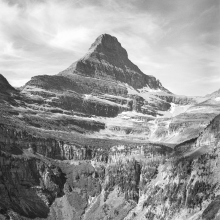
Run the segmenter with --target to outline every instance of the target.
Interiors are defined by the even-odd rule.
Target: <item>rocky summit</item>
[[[176,95],[164,87],[158,79],[143,72],[129,60],[127,52],[118,41],[116,37],[104,33],[96,39],[89,49],[85,56],[72,64],[66,69],[56,75],[42,75],[34,77],[18,90],[12,87],[4,76],[0,74],[0,219],[25,220],[35,219],[60,220],[176,220],[220,220],[220,214],[220,108],[220,92],[218,91],[203,97],[191,97]]]
[[[65,76],[69,75],[73,77],[74,74],[79,74],[85,76],[103,80],[105,81],[109,81],[125,83],[131,86],[135,89],[139,89],[147,86],[152,89],[161,89],[168,92],[155,77],[146,75],[134,64],[129,60],[127,52],[121,45],[116,38],[111,36],[112,35],[104,34],[99,36],[96,40],[91,46],[88,53],[81,59],[74,63],[68,68],[59,74]]]

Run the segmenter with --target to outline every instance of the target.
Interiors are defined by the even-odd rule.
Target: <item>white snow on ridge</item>
[[[164,92],[162,90],[158,89],[152,89],[148,86],[144,87],[142,89],[138,89],[141,93],[144,92]]]
[[[160,111],[158,112],[164,115],[162,116],[156,116],[159,118],[170,117],[174,117],[178,115],[187,111],[192,105],[179,105],[172,103],[171,104],[171,108],[167,111]]]
[[[220,101],[220,97],[217,97],[213,100],[217,101]]]
[[[132,94],[139,95],[139,92],[136,90],[131,86],[126,83],[127,84],[122,84],[124,85],[122,86],[126,85],[124,86],[127,88],[128,92],[128,94]]]
[[[171,113],[173,117],[180,114],[184,112],[190,107],[193,105],[177,105],[173,103],[171,103],[170,113]]]

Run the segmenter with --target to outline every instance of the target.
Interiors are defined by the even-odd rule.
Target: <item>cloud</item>
[[[120,1],[112,0],[9,0],[0,0],[0,48],[0,72],[6,76],[13,85],[21,85],[35,75],[44,74],[55,74],[66,68],[72,63],[83,56],[93,42],[100,34],[107,33],[115,35],[128,52],[130,59],[139,66],[144,73],[158,77],[165,86],[175,93],[188,94],[203,94],[211,92],[211,85],[215,85],[215,89],[219,88],[211,79],[206,92],[203,87],[202,81],[197,79],[209,78],[218,79],[219,63],[217,54],[219,53],[219,5],[218,0],[196,0],[192,1],[172,0],[163,1],[159,0],[124,0]]]

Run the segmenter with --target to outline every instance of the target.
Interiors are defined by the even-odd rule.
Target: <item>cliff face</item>
[[[154,176],[156,171],[153,167],[158,164],[160,159],[168,157],[172,151],[170,148],[164,146],[156,145],[127,144],[128,145],[117,145],[110,148],[104,148],[96,149],[98,153],[94,155],[90,161],[75,160],[68,162],[60,162],[58,163],[64,173],[66,173],[67,180],[64,189],[65,195],[61,198],[56,199],[56,200],[51,207],[48,219],[109,219],[122,219],[127,216],[128,212],[135,207],[139,200],[139,191],[141,180],[141,172],[145,159],[149,162],[152,169],[149,175]]]
[[[65,176],[62,172],[60,168],[53,165],[38,158],[27,156],[21,157],[8,154],[1,151],[0,156],[0,191],[1,195],[0,208],[0,213],[5,216],[5,219],[13,219],[17,216],[21,216],[29,218],[37,218],[35,217],[46,218],[50,211],[49,207],[54,201],[56,197],[61,197],[63,194],[63,189],[65,181]]]
[[[5,93],[14,92],[15,90],[8,82],[6,78],[1,74],[0,75],[0,91],[1,93]]]
[[[105,189],[108,192],[103,192],[103,197],[97,197],[96,201],[85,216],[85,219],[103,219],[107,216],[111,219],[138,219],[150,219],[154,220],[169,219],[177,220],[193,219],[198,220],[219,219],[220,214],[219,207],[219,156],[220,152],[219,147],[220,118],[218,115],[197,139],[192,140],[177,146],[171,154],[160,154],[156,152],[152,154],[146,154],[140,153],[145,159],[140,161],[140,155],[133,153],[132,155],[134,159],[130,161],[125,159],[120,160],[108,170],[106,176],[108,180]],[[127,198],[128,203],[124,203]],[[101,204],[105,207],[100,208]],[[109,188],[111,189],[109,194]]]
[[[93,216],[101,218],[120,214],[120,207],[124,209],[124,212],[118,216],[125,216],[135,205],[139,199],[139,188],[142,165],[141,161],[145,158],[165,158],[173,151],[169,147],[153,144],[130,144],[113,145],[112,147],[104,146],[79,146],[52,139],[37,138],[26,132],[10,128],[11,127],[1,126],[1,155],[0,159],[2,196],[1,211],[2,216],[13,216],[19,219],[27,219],[38,217],[45,219],[74,219],[78,220],[82,218],[89,219]],[[117,188],[120,199],[119,204],[111,211],[112,196],[116,193]],[[102,205],[97,206],[101,198]],[[102,209],[109,209],[103,213]],[[94,213],[90,214],[91,208]],[[68,158],[68,161],[61,161]],[[134,156],[138,157],[135,160]]]
[[[1,154],[1,169],[4,174],[2,177],[2,186],[7,187],[8,191],[4,188],[3,192],[10,192],[4,196],[4,204],[8,206],[2,206],[1,212],[4,216],[8,215],[11,216],[16,215],[29,217],[36,216],[48,219],[87,219],[184,219],[190,219],[193,215],[195,219],[218,219],[219,197],[218,161],[219,155],[219,115],[210,124],[199,138],[178,146],[173,150],[167,147],[154,144],[138,144],[120,145],[109,148],[93,148],[86,152],[87,156],[75,158],[71,161],[67,162],[58,161],[51,165],[49,161],[45,164],[45,162],[37,158],[37,154],[25,160],[17,156],[8,156],[5,154]],[[39,193],[44,202],[40,209],[30,208],[36,210],[26,213],[13,205],[16,201],[13,197],[13,191],[17,186],[21,198],[25,200],[25,204],[32,207],[30,200],[26,201],[25,190],[21,187],[26,187],[30,184],[40,185],[37,189],[41,192],[41,187],[48,187],[49,192],[45,195]],[[39,198],[32,196],[34,201],[41,204]],[[11,201],[7,196],[12,196]],[[60,192],[63,196],[59,198]],[[10,176],[15,174],[15,178]],[[8,181],[9,184],[4,184]],[[17,176],[19,172],[19,179]]]
[[[36,216],[46,219],[113,219],[189,219],[194,215],[194,219],[218,219],[219,201],[219,180],[218,176],[219,140],[219,115],[210,124],[199,138],[180,145],[173,150],[165,146],[154,144],[138,144],[116,145],[110,148],[92,148],[88,150],[84,157],[79,157],[69,161],[59,161],[53,162],[40,156],[38,153],[26,152],[26,159],[22,156],[13,156],[1,153],[1,184],[4,201],[0,203],[2,216],[16,216],[22,219]],[[32,201],[37,201],[38,207],[33,206]],[[17,197],[25,203],[18,203]],[[27,193],[33,196],[27,198]],[[27,211],[24,207],[29,207]]]

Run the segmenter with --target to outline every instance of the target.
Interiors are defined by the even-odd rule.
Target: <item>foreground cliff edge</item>
[[[105,34],[98,37],[84,57],[75,62],[68,68],[57,75],[51,76],[36,76],[20,89],[13,88],[8,82],[4,76],[0,76],[0,219],[45,219],[70,220],[109,219],[120,220],[124,219],[175,220],[187,219],[198,220],[220,219],[219,160],[220,148],[220,92],[218,91],[204,97],[190,97],[175,95],[168,90],[153,76],[146,75],[134,64],[129,59],[127,53],[115,37]]]

